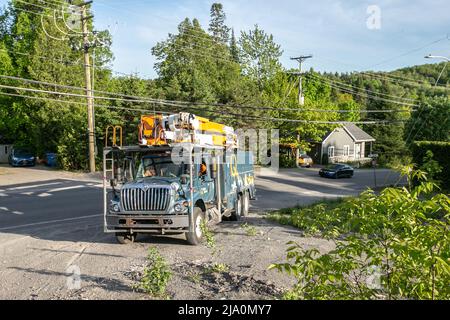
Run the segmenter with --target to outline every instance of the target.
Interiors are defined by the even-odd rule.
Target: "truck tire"
[[[118,243],[121,244],[125,245],[134,243],[136,240],[137,235],[136,233],[130,234],[132,233],[121,233],[117,232],[115,235]]]
[[[250,197],[249,192],[244,192],[242,198],[241,197],[242,205],[242,215],[243,217],[247,217],[249,213],[250,201]]]
[[[186,238],[187,242],[191,245],[196,246],[202,243],[203,237],[203,232],[201,228],[201,224],[203,223],[204,219],[204,214],[200,207],[195,207],[194,210],[194,222],[195,224],[194,228],[194,232],[187,232],[186,234]]]
[[[242,197],[239,195],[238,194],[235,208],[235,209],[231,215],[229,219],[231,220],[229,221],[233,221],[235,222],[240,221],[243,214]]]

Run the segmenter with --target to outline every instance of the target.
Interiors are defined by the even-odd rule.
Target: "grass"
[[[334,200],[323,200],[322,202],[303,207],[299,207],[280,210],[269,214],[266,218],[279,224],[292,226],[302,231],[307,235],[315,237],[335,238],[341,234],[345,233],[354,228],[350,211],[343,208],[352,205],[356,198],[342,198]]]
[[[355,198],[348,197],[350,198],[341,198],[334,200],[324,200],[318,203],[312,205],[304,206],[298,206],[298,207],[282,209],[271,213],[267,216],[267,219],[285,225],[296,226],[293,218],[297,215],[303,214],[307,211],[313,211],[320,208],[321,210],[330,211],[337,208],[350,201]]]
[[[253,226],[252,226],[247,223],[246,223],[242,225],[241,224],[241,228],[245,231],[247,236],[253,237],[257,235],[258,234],[258,230]]]
[[[216,249],[216,241],[212,232],[209,228],[205,220],[202,220],[202,222],[200,226],[202,232],[206,243],[206,247],[213,250],[214,252]]]
[[[227,265],[222,263],[214,263],[213,265],[205,268],[205,273],[208,274],[217,273],[219,274],[228,272],[230,269],[231,268]]]
[[[201,282],[201,275],[198,273],[194,273],[196,274],[192,274],[189,278],[193,283],[198,284]]]

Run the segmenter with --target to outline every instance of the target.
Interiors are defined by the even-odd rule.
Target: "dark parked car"
[[[35,166],[36,164],[36,158],[33,154],[33,153],[28,150],[21,148],[14,148],[11,153],[9,157],[9,164],[14,167],[20,167]]]
[[[320,170],[319,174],[322,177],[337,179],[342,178],[352,178],[354,174],[354,169],[351,167],[347,165],[341,165],[337,164],[339,165],[334,165]]]

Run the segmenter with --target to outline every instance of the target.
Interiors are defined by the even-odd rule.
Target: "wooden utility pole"
[[[81,4],[81,18],[83,37],[83,49],[84,59],[85,73],[86,91],[88,114],[88,126],[89,138],[88,142],[89,146],[89,169],[91,173],[96,172],[95,149],[95,139],[94,106],[94,97],[92,89],[91,66],[91,61],[89,51],[90,47],[88,27],[88,20],[92,19],[92,16],[87,16],[87,6],[93,2],[89,1]]]
[[[299,65],[299,72],[293,73],[294,75],[298,75],[299,79],[299,96],[298,101],[299,99],[299,104],[303,106],[304,104],[303,85],[302,80],[303,82],[302,75],[302,65],[306,60],[311,58],[314,56],[310,55],[307,55],[309,56],[303,56],[292,58],[290,59],[293,60],[298,61]]]
[[[297,75],[299,78],[299,92],[298,99],[299,105],[303,106],[305,102],[303,91],[303,89],[302,64],[308,59],[313,58],[312,54],[307,56],[302,56],[291,58],[291,60],[293,60],[298,61],[299,65],[299,71],[291,74]],[[297,161],[300,157],[300,150],[301,149],[297,148]],[[300,145],[301,142],[301,137],[299,133],[297,136],[297,140]]]

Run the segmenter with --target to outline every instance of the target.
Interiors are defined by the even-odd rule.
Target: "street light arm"
[[[429,54],[431,55],[429,55],[424,58],[429,59],[440,59],[444,60],[448,62],[450,62],[450,58],[443,56],[436,56]]]

